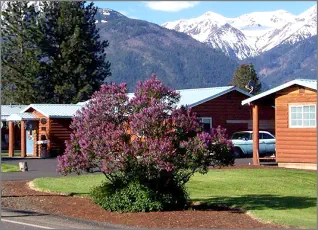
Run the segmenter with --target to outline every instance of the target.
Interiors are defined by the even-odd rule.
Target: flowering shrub
[[[58,158],[58,171],[64,174],[75,172],[89,171],[93,169],[99,169],[117,190],[112,194],[114,199],[123,191],[135,181],[151,190],[152,201],[161,201],[160,210],[184,208],[187,196],[184,185],[195,172],[205,173],[212,163],[219,166],[233,164],[233,156],[229,154],[231,146],[225,135],[225,130],[219,127],[210,133],[202,132],[199,122],[194,113],[188,108],[176,108],[176,104],[181,97],[178,93],[164,86],[154,75],[151,79],[138,83],[133,98],[129,101],[127,95],[127,89],[125,84],[118,85],[114,84],[103,85],[100,90],[93,95],[88,105],[81,110],[73,120],[71,126],[73,130],[70,141],[66,143],[67,147],[65,153]],[[111,198],[102,200],[114,203]],[[112,207],[108,203],[102,207]]]
[[[212,129],[211,132],[211,140],[212,146],[209,148],[213,150],[213,161],[215,164],[215,166],[222,166],[233,165],[235,160],[233,156],[233,147],[232,142],[228,139],[227,138],[226,129],[224,129],[220,126],[219,125],[216,129]]]

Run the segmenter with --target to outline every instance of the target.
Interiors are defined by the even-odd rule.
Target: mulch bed
[[[85,198],[53,194],[35,191],[30,189],[28,185],[28,181],[20,181],[16,182],[2,182],[2,198],[1,203],[2,207],[23,210],[33,211],[52,214],[72,217],[109,223],[113,224],[144,228],[246,228],[285,228],[277,225],[259,222],[248,215],[238,210],[223,208],[213,208],[201,210],[162,212],[138,213],[118,213],[105,211],[97,205],[92,202],[89,198]]]

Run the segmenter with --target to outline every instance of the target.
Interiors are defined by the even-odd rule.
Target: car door
[[[253,150],[252,137],[251,133],[247,132],[246,132],[242,138],[241,143],[241,148],[243,149],[244,153],[248,155],[252,154]]]
[[[242,150],[244,154],[251,154],[252,150],[252,141],[250,137],[251,136],[249,132],[237,132],[232,135],[231,140],[234,146],[234,147],[238,147]]]
[[[253,140],[252,133],[248,133],[247,136],[246,140],[245,138],[246,153],[247,154],[253,154]]]
[[[262,133],[259,133],[259,155],[262,155],[266,153],[266,143],[264,139],[264,133],[260,132]]]
[[[276,140],[274,136],[267,133],[264,133],[263,136],[263,140],[265,141],[266,147],[266,153],[273,154],[271,153],[275,153],[276,144]]]

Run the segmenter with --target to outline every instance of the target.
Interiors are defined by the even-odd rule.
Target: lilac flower
[[[226,137],[226,131],[220,127],[214,129],[211,133],[201,132],[199,123],[195,114],[188,108],[175,108],[181,96],[173,90],[165,87],[154,75],[151,79],[138,83],[135,92],[135,96],[129,101],[127,95],[127,84],[106,84],[101,86],[100,90],[94,93],[89,103],[77,113],[71,124],[72,132],[70,140],[66,142],[66,149],[63,155],[58,158],[58,171],[65,175],[72,172],[80,173],[85,170],[99,168],[110,181],[120,178],[143,178],[149,180],[160,176],[162,172],[177,176],[185,183],[195,171],[206,171],[210,163],[217,160],[212,153],[219,152],[222,156],[222,151],[229,151],[223,146],[231,146]]]

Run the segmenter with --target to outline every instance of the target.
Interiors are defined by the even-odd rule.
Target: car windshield
[[[246,133],[243,132],[239,133],[235,133],[233,134],[231,139],[240,139],[245,140],[243,139],[247,140],[245,139],[249,140],[251,139],[251,137],[250,139],[251,135],[250,133]]]

